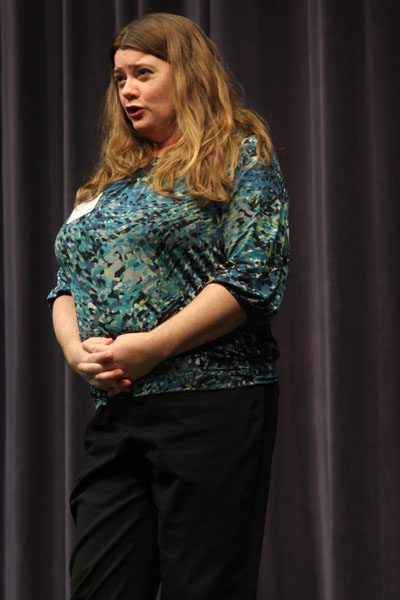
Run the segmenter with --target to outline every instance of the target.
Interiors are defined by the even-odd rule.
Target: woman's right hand
[[[65,348],[65,357],[69,366],[85,380],[91,386],[104,391],[108,392],[109,395],[130,391],[131,381],[125,377],[122,369],[118,369],[112,368],[112,353],[108,350],[108,346],[113,343],[112,338],[94,337],[84,341],[91,351],[86,350],[80,340],[72,342]],[[81,370],[78,365],[84,363],[91,363],[91,354],[95,352],[97,357],[96,362],[101,364],[101,369],[108,371],[108,379],[100,382],[92,376]]]

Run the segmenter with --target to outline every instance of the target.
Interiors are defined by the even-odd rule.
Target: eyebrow
[[[128,65],[128,70],[133,70],[141,68],[150,68],[154,69],[156,67],[155,66],[149,63],[145,62],[141,63],[137,63]],[[120,67],[114,67],[113,72],[113,73],[124,72],[124,68]]]

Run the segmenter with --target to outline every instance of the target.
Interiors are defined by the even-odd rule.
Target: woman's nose
[[[122,91],[122,95],[126,98],[137,98],[139,94],[139,92],[137,82],[135,78],[131,77],[125,81],[125,84]]]

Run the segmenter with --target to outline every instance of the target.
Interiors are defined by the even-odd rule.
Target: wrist
[[[148,332],[148,346],[150,352],[159,363],[167,359],[173,355],[173,350],[170,341],[168,337],[164,335],[162,325]]]
[[[80,339],[76,339],[78,340],[71,341],[64,345],[63,350],[64,356],[67,363],[69,367],[76,371],[77,371],[77,366],[81,360],[81,343]]]

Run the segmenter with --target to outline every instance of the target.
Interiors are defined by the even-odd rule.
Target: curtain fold
[[[389,0],[358,0],[354,2],[318,0],[217,1],[194,0],[136,1],[1,0],[1,234],[2,392],[1,416],[2,432],[2,589],[5,600],[67,599],[69,587],[67,565],[74,535],[67,500],[81,461],[83,429],[93,410],[85,384],[66,368],[52,332],[51,316],[44,299],[54,282],[57,267],[53,250],[55,235],[71,209],[76,188],[91,174],[100,148],[99,120],[109,75],[108,50],[115,32],[134,18],[153,11],[175,12],[196,20],[213,39],[229,67],[245,89],[248,104],[268,120],[291,198],[292,257],[287,296],[273,327],[280,346],[281,404],[258,596],[259,600],[396,600],[400,597],[399,544],[400,469],[399,406],[399,221],[397,148],[399,135],[396,86],[399,65],[397,3]]]

